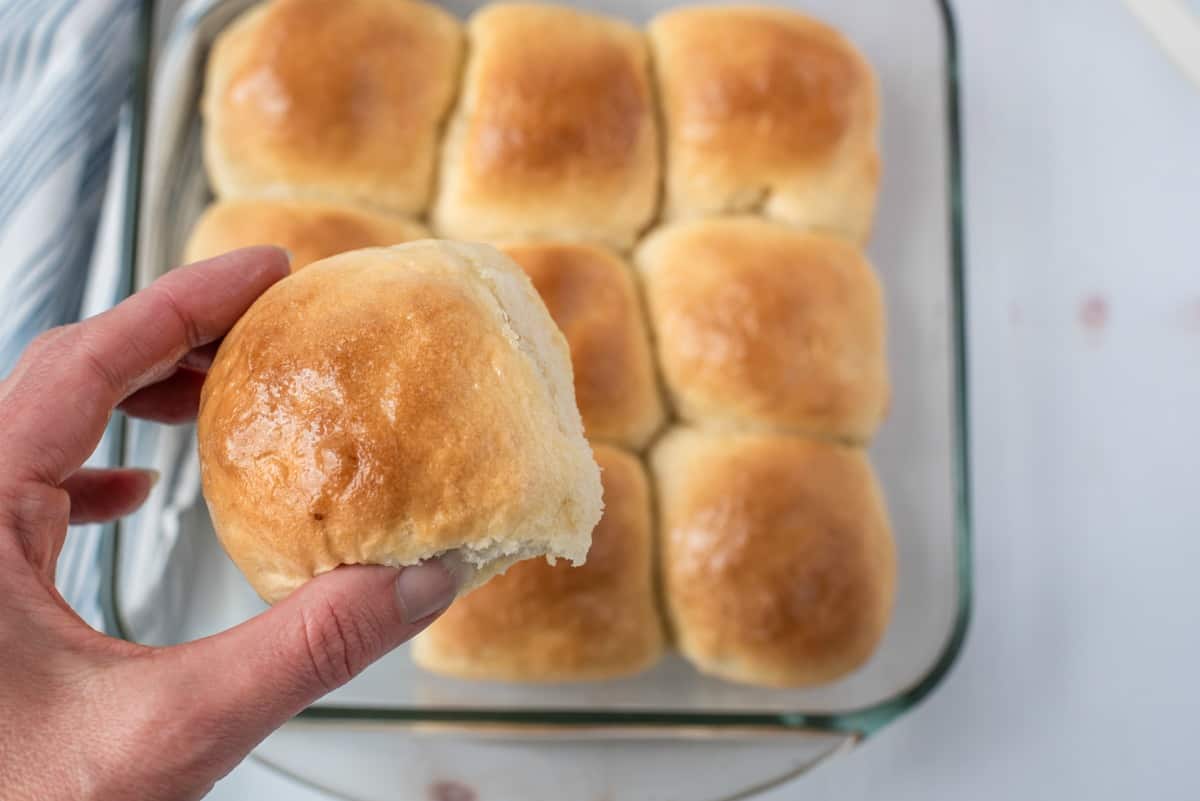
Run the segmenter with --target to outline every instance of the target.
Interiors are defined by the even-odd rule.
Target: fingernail
[[[142,468],[142,471],[149,477],[150,483],[150,489],[153,489],[159,482],[161,478],[161,473],[159,470],[146,468]]]
[[[433,560],[403,568],[395,583],[397,599],[404,619],[409,624],[418,623],[444,610],[455,598],[458,584],[455,575],[437,560]]]
[[[472,582],[478,569],[465,560],[456,552],[450,552],[440,556],[439,560],[445,569],[455,578],[457,590],[461,590]]]

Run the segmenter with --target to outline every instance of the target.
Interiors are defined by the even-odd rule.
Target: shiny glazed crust
[[[491,5],[476,14],[469,23],[470,51],[462,93],[443,147],[441,185],[432,221],[440,236],[489,241],[535,237],[588,241],[626,249],[655,213],[659,178],[658,140],[644,35],[622,22],[557,6],[515,3]]]
[[[212,186],[219,197],[280,197],[356,203],[413,216],[424,211],[431,199],[438,134],[456,91],[463,45],[461,27],[451,15],[433,5],[413,0],[274,0],[248,11],[219,37],[209,59],[203,100],[205,161]]]
[[[679,649],[700,671],[733,681],[777,687],[805,686],[835,680],[865,663],[881,639],[890,617],[895,583],[895,552],[882,495],[863,451],[840,445],[772,435],[726,434],[676,428],[657,443],[650,458],[659,502],[660,548],[667,611]]]
[[[659,230],[641,245],[635,258],[642,275],[661,368],[672,400],[681,418],[707,427],[769,429],[855,442],[869,441],[884,416],[889,398],[885,345],[885,313],[881,287],[859,248],[836,237],[800,231],[756,218],[726,218],[683,222]]]
[[[793,11],[749,5],[688,7],[667,12],[653,20],[649,30],[663,111],[666,164],[665,216],[671,219],[755,211],[797,225],[829,231],[862,242],[870,235],[880,170],[877,142],[879,103],[874,72],[859,52],[837,30]]]

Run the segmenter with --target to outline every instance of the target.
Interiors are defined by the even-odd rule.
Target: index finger
[[[288,260],[282,249],[255,246],[172,271],[108,311],[78,324],[50,331],[30,345],[9,378],[0,387],[0,454],[6,463],[8,476],[34,477],[57,485],[82,464],[96,447],[113,409],[130,394],[169,375],[186,353],[223,336],[262,292],[288,273]]]

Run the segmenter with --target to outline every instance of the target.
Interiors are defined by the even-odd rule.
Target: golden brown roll
[[[258,200],[218,201],[210,206],[195,224],[185,250],[184,261],[191,262],[209,258],[238,248],[268,244],[284,248],[291,252],[291,266],[294,271],[315,261],[347,251],[370,247],[387,246],[429,237],[424,226],[404,218],[370,212],[343,206],[303,201]]]
[[[607,441],[636,450],[644,446],[662,422],[663,414],[646,326],[631,270],[618,256],[598,247],[565,243],[531,242],[502,246],[502,250],[524,268],[566,338],[571,351],[576,397],[589,441]]]
[[[872,69],[858,51],[835,30],[801,14],[783,9],[741,5],[680,8],[657,17],[649,26],[663,111],[666,148],[665,216],[679,218],[755,211],[793,224],[834,232],[858,241],[866,240],[872,224],[880,169],[877,149],[878,93]]]
[[[601,468],[606,511],[594,532],[586,564],[579,567],[533,560],[518,564],[465,599],[461,599],[416,640],[413,655],[418,664],[430,670],[464,678],[515,681],[558,681],[607,679],[634,673],[651,666],[662,654],[663,638],[654,596],[651,556],[652,544],[650,498],[644,468],[635,457],[616,448],[596,444],[595,457]]]
[[[222,197],[282,197],[358,203],[398,213],[418,214],[427,207],[432,189],[438,132],[455,94],[464,38],[457,20],[436,6],[414,0],[273,0],[246,12],[217,39],[209,59],[203,102],[205,163],[216,194]]]
[[[703,672],[734,681],[765,686],[792,687],[832,681],[860,666],[870,657],[888,625],[894,597],[895,553],[883,498],[863,450],[786,436],[721,434],[677,427],[657,443],[650,458],[658,497],[663,590],[668,617],[682,654]]]
[[[203,487],[216,532],[230,556],[265,601],[278,601],[312,576],[345,564],[407,565],[446,554],[476,569],[473,587],[517,560],[547,554],[582,563],[602,509],[600,478],[575,405],[567,345],[524,273],[509,259],[488,246],[425,240],[394,247],[353,251],[310,265],[267,290],[226,336],[204,384],[197,426]]]
[[[559,6],[513,3],[491,5],[476,14],[469,23],[470,49],[464,85],[442,152],[441,186],[432,216],[439,235],[488,241],[538,237],[595,242],[621,248],[629,245],[654,214],[659,176],[657,133],[644,36],[628,24]]]
[[[797,230],[755,218],[726,218],[683,222],[659,230],[641,244],[635,259],[641,271],[660,363],[669,393],[681,417],[706,427],[772,429],[863,443],[873,435],[886,411],[889,395],[885,348],[885,315],[881,288],[868,262],[856,246],[839,238]]]

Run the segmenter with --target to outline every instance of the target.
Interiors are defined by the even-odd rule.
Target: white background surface
[[[1197,728],[1200,724],[1200,373],[1200,91],[1171,66],[1116,0],[957,0],[963,62],[976,528],[976,609],[966,651],[946,683],[929,701],[857,750],[762,798],[767,801],[790,799],[1153,799],[1164,801],[1200,799]],[[311,801],[319,798],[249,763],[218,785],[209,798]]]

